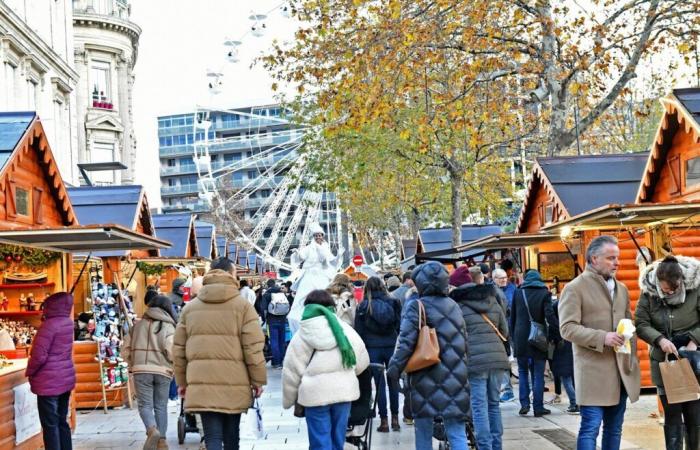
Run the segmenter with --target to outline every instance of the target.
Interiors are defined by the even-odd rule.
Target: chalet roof
[[[169,249],[160,251],[162,257],[182,258],[187,257],[187,248],[193,230],[194,222],[194,216],[190,213],[180,213],[176,214],[165,214],[153,215],[152,218],[158,238],[172,242],[173,246]],[[195,248],[193,254],[198,255],[197,248]],[[196,247],[196,238],[194,242]]]
[[[403,239],[402,241],[403,255],[403,259],[412,258],[416,254],[417,248],[417,239]]]
[[[419,230],[419,239],[423,252],[430,252],[448,249],[452,247],[452,228],[427,228]],[[461,236],[463,244],[491,234],[501,233],[501,227],[497,225],[462,225]]]
[[[135,232],[139,221],[143,213],[147,216],[142,219],[147,221],[144,227],[145,234],[155,236],[155,231],[148,207],[144,186],[136,185],[121,185],[119,186],[92,186],[72,187],[67,189],[70,198],[79,221],[82,225],[107,223],[120,225]],[[126,256],[129,250],[121,251],[97,252],[93,256]],[[151,256],[158,256],[157,252]]]
[[[195,221],[195,228],[198,247],[199,252],[199,256],[210,259],[214,259],[216,255],[212,253],[212,246],[214,245],[215,233],[215,225],[211,223],[202,221]]]
[[[671,148],[675,134],[682,127],[686,132],[691,134],[694,142],[700,142],[700,88],[675,89],[666,97],[660,99],[664,112],[648,157],[646,165],[636,198],[636,202],[650,201],[652,196],[662,168],[666,163],[666,155]]]
[[[537,161],[561,202],[570,217],[606,204],[615,203],[629,203],[634,201],[648,156],[648,152],[638,153],[539,158]]]
[[[0,182],[4,182],[23,155],[31,148],[39,153],[40,169],[44,171],[44,175],[50,187],[51,192],[56,202],[57,207],[62,216],[65,225],[77,225],[77,218],[71,204],[57,164],[54,158],[40,119],[35,112],[29,111],[19,112],[0,112],[0,176]],[[14,155],[18,155],[14,163],[10,164]]]
[[[134,229],[138,218],[139,208],[143,189],[142,186],[134,185],[130,186],[95,186],[73,187],[67,189],[80,224],[94,224],[109,223],[118,224],[130,229]]]

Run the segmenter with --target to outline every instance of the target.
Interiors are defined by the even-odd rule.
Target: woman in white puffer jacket
[[[334,311],[336,303],[328,292],[321,290],[314,290],[306,298],[306,303],[299,330],[292,339],[287,350],[283,366],[283,405],[285,409],[298,404],[304,407],[308,431],[310,448],[317,449],[342,450],[344,443],[351,402],[359,398],[360,392],[357,376],[369,366],[369,356],[362,340],[352,327],[337,318]]]

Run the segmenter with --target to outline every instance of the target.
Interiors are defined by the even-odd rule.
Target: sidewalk
[[[525,417],[518,416],[518,402],[510,402],[501,405],[504,428],[504,450],[524,449],[541,450],[574,449],[580,417],[564,413],[567,403],[551,406],[552,414],[543,418]],[[266,437],[260,441],[252,437],[248,416],[244,415],[241,422],[241,450],[303,450],[308,449],[305,421],[294,417],[291,410],[282,410],[281,370],[268,369],[269,384],[262,398],[263,413]],[[101,411],[78,411],[78,423],[74,438],[74,450],[122,450],[141,449],[145,438],[145,432],[136,409],[128,409],[112,410],[106,415]],[[662,427],[649,414],[656,411],[656,395],[643,395],[639,402],[628,406],[623,435],[623,450],[641,449],[664,450]],[[413,449],[413,427],[402,424],[401,432],[373,433],[372,450]],[[199,450],[199,438],[197,434],[188,434],[184,445],[177,445],[177,418],[180,406],[172,403],[169,407],[169,426],[167,438],[170,449],[187,450]],[[354,448],[346,444],[346,449]]]

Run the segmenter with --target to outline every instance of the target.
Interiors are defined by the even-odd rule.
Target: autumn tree
[[[499,180],[500,159],[519,151],[523,145],[541,147],[547,155],[558,154],[591,129],[627,88],[642,63],[674,48],[684,55],[691,50],[687,43],[697,37],[700,0],[561,1],[539,0],[493,0],[486,2],[447,0],[294,0],[291,7],[302,24],[292,45],[279,44],[263,61],[280,81],[294,83],[302,96],[310,97],[318,107],[318,114],[310,120],[330,139],[345,132],[359,132],[369,125],[392,131],[407,143],[406,150],[396,149],[393,155],[443,171],[449,178],[451,219],[454,245],[459,244],[465,204],[481,196],[485,204],[497,202],[473,187],[474,180]]]

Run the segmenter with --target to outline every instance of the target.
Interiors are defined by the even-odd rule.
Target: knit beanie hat
[[[472,281],[471,275],[469,273],[469,267],[463,264],[456,269],[450,274],[449,279],[449,284],[453,286],[458,287],[468,283],[471,283]]]

